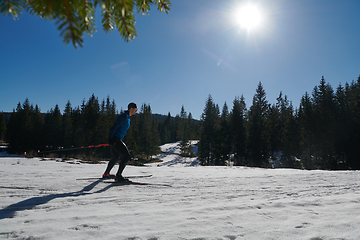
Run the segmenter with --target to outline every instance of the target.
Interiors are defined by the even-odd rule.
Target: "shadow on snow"
[[[38,197],[34,197],[8,206],[0,210],[0,219],[11,218],[13,218],[18,211],[28,210],[40,205],[45,204],[54,199],[61,198],[72,197],[76,197],[90,194],[99,193],[103,192],[113,186],[109,185],[102,189],[96,192],[92,193],[88,192],[91,191],[98,183],[102,182],[100,180],[95,182],[94,182],[89,185],[84,187],[82,190],[75,192],[66,193],[58,194],[53,194],[45,196]]]

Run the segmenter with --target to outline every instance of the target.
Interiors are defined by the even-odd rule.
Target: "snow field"
[[[160,164],[152,164],[147,167],[126,166],[124,176],[153,174],[151,178],[134,179],[133,181],[156,183],[173,183],[172,187],[157,186],[113,185],[100,182],[77,181],[76,178],[101,176],[107,164],[72,164],[50,160],[15,158],[0,158],[0,239],[142,239],[146,240],[191,239],[238,239],[255,240],[262,239],[347,240],[360,239],[360,171],[309,171],[286,169],[263,169],[240,167],[208,167],[194,166],[189,159],[184,159],[168,152],[165,163]]]

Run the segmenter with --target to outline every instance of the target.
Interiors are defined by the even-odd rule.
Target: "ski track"
[[[125,175],[141,175],[154,174],[151,178],[140,180],[151,183],[173,183],[173,187],[155,186],[139,186],[133,185],[119,186],[98,182],[76,181],[77,177],[95,177],[101,175],[107,165],[73,164],[54,161],[40,161],[40,159],[8,158],[0,158],[1,179],[0,188],[0,239],[144,239],[148,240],[173,239],[294,239],[319,240],[360,239],[360,171],[309,171],[285,169],[263,169],[240,167],[138,167],[128,166],[125,170]]]

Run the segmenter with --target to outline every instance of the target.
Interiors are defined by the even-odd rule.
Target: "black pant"
[[[118,171],[116,175],[118,176],[122,175],[122,173],[127,163],[131,158],[130,153],[125,143],[118,138],[116,137],[112,137],[114,138],[109,138],[109,141],[110,149],[112,157],[108,164],[105,174],[109,174],[111,170],[118,161],[120,161],[119,167]]]

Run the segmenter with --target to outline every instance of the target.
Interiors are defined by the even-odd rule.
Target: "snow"
[[[176,144],[169,144],[162,147],[167,152],[156,157],[166,159],[164,163],[151,164],[145,167],[127,166],[123,175],[143,175],[152,174],[152,178],[140,178],[135,181],[154,183],[173,183],[172,187],[127,185],[112,185],[97,181],[91,182],[75,179],[85,177],[99,177],[103,172],[107,164],[85,164],[75,160],[67,161],[35,158],[31,159],[12,157],[0,158],[0,239],[132,239],[136,240],[209,239],[253,240],[266,239],[347,240],[360,239],[360,171],[311,171],[287,169],[265,169],[241,167],[202,167],[197,164],[196,159],[183,159],[178,154]]]
[[[179,156],[181,152],[180,147],[180,142],[176,142],[178,143],[173,143],[165,144],[160,147],[162,153],[154,157],[161,160],[164,162],[158,163],[149,164],[149,166],[158,166],[156,167],[165,166],[175,166],[179,167],[198,166],[199,162],[196,157],[193,158],[187,158]],[[197,152],[197,146],[198,140],[193,140],[189,142],[193,147],[193,152],[196,156]]]

